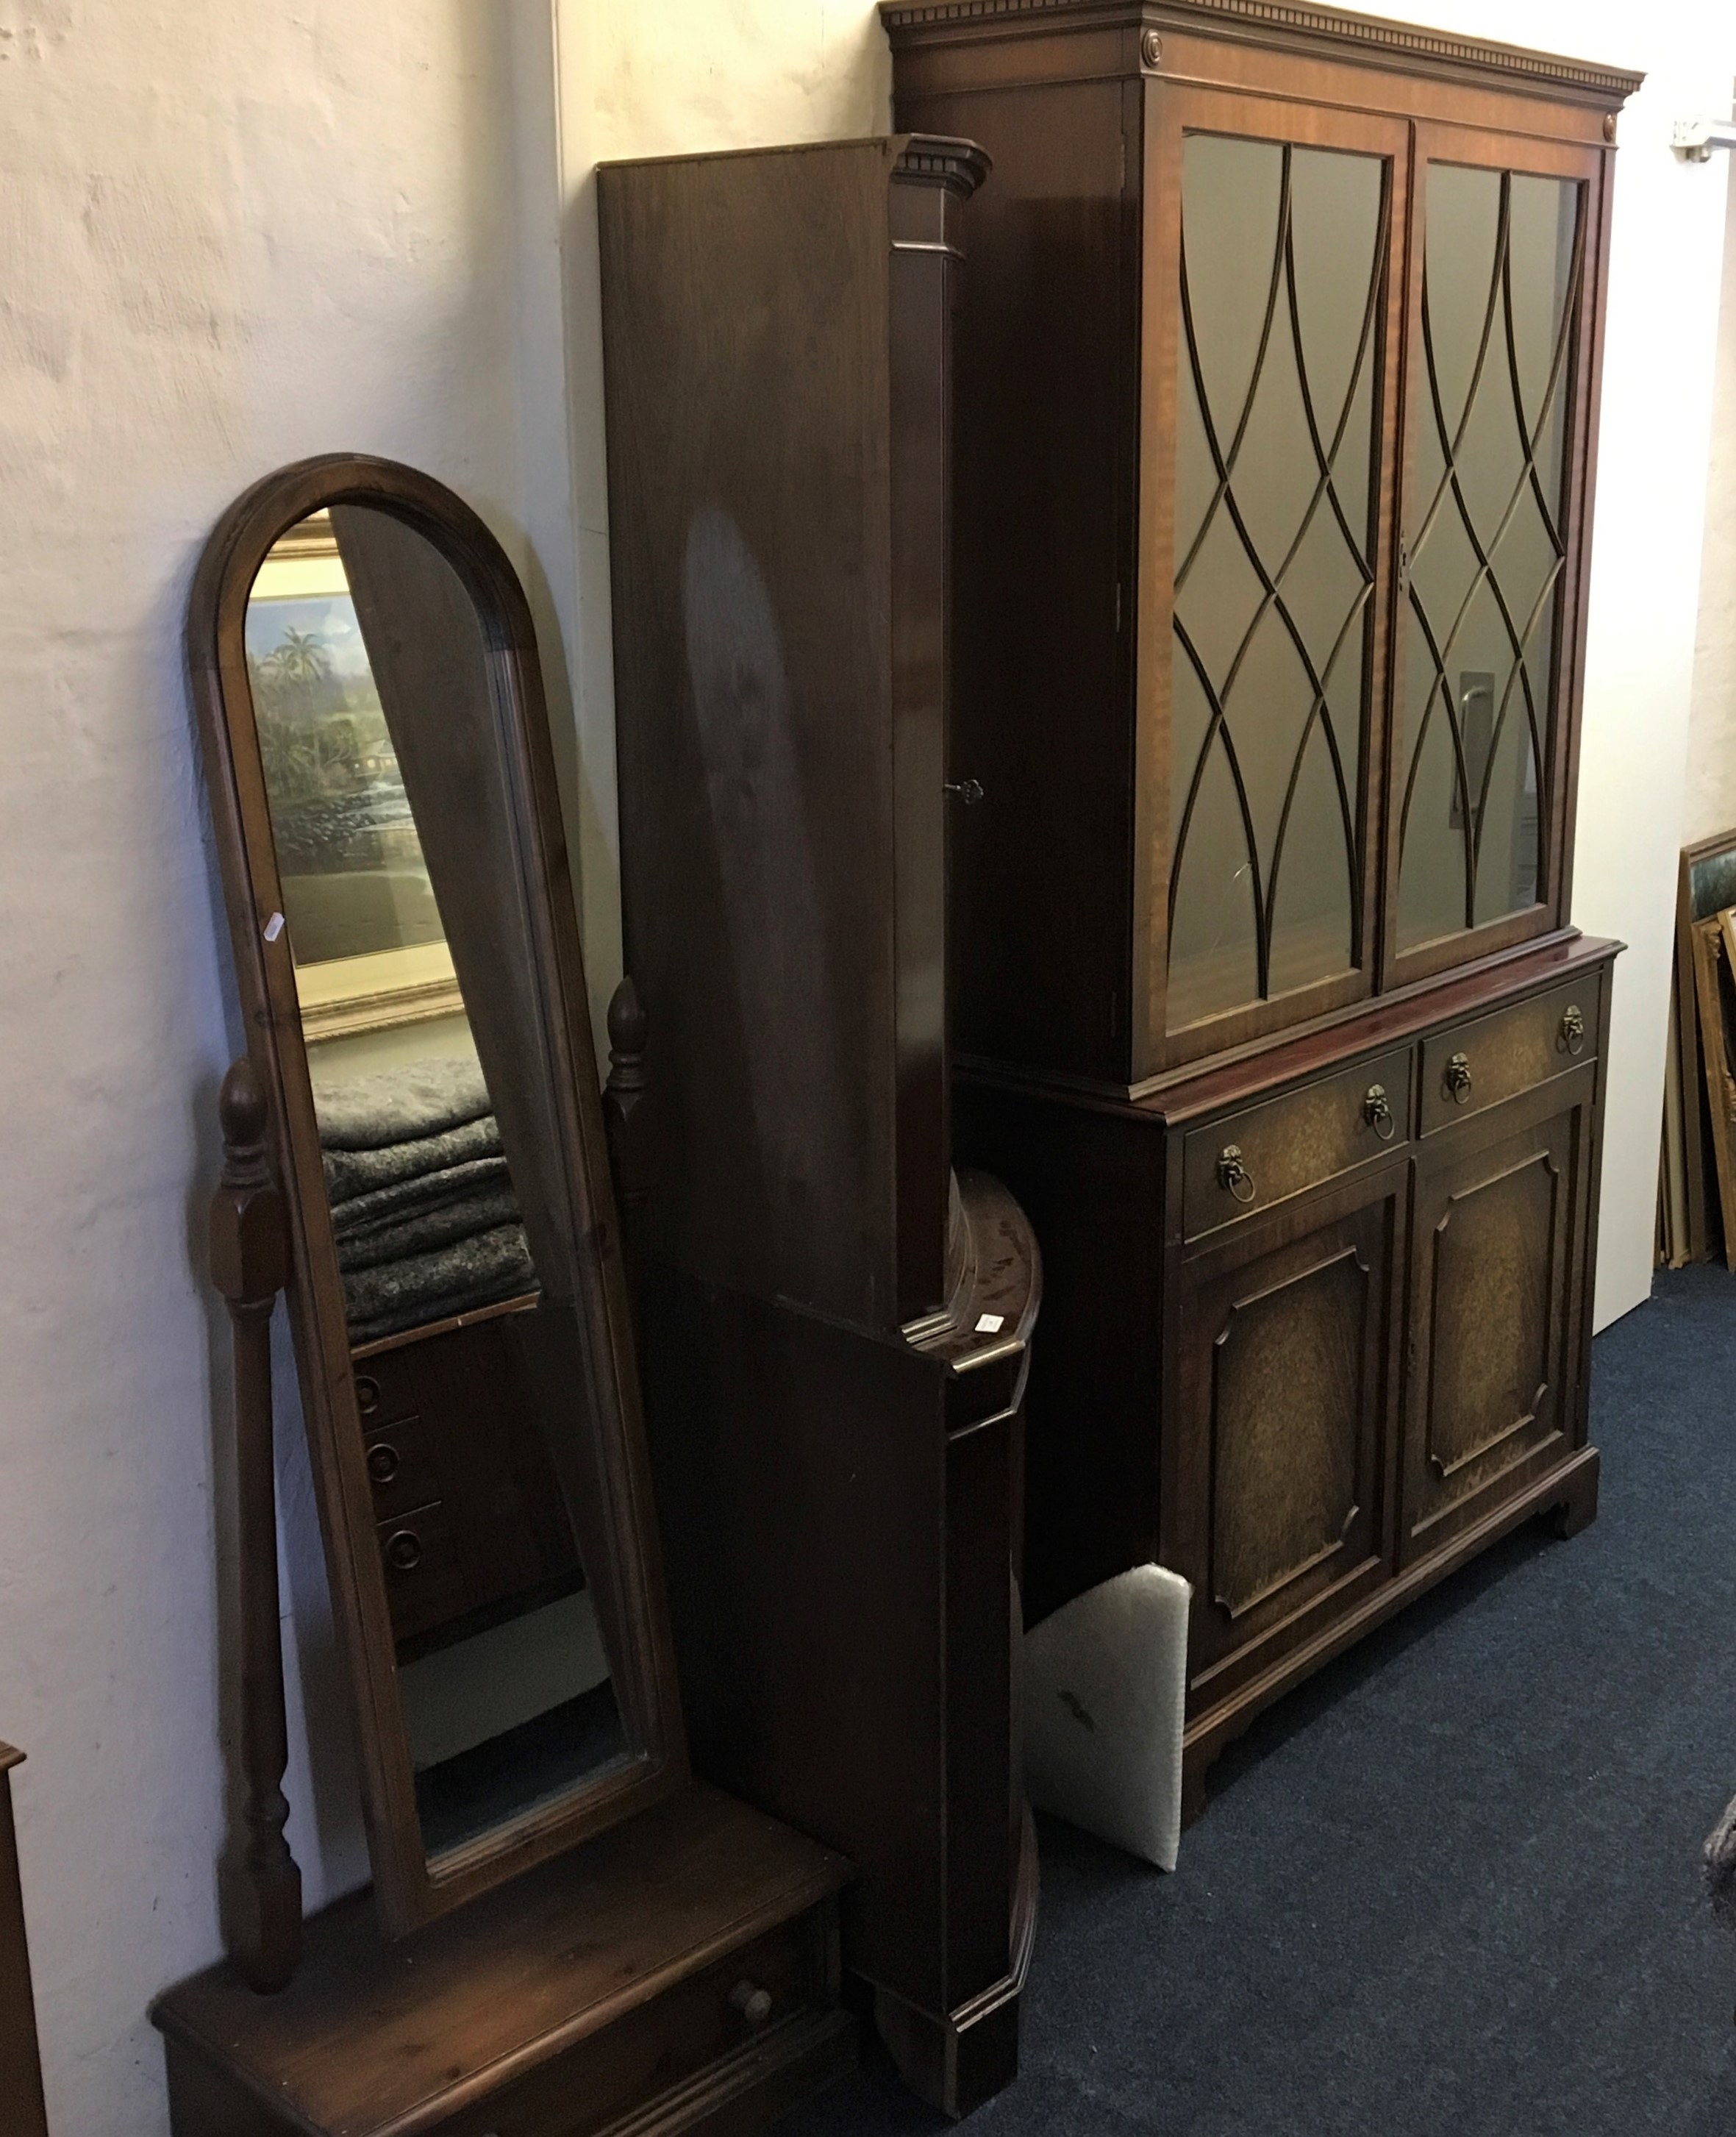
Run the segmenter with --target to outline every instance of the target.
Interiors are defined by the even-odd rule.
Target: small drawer
[[[401,1517],[442,1497],[438,1473],[428,1458],[418,1419],[411,1418],[369,1434],[366,1441],[365,1458],[376,1516],[381,1521]]]
[[[444,1507],[435,1502],[377,1525],[377,1534],[384,1567],[387,1598],[395,1638],[402,1642],[450,1622],[469,1608],[469,1586],[457,1540]]]
[[[665,1993],[574,2044],[528,2075],[501,2088],[489,2102],[435,2125],[439,2137],[590,2137],[590,2132],[654,2127],[653,2104],[704,2071],[727,2071],[730,2061],[763,2042],[770,2059],[817,2030],[832,2001],[826,1957],[832,1902],[671,1987]],[[672,2110],[667,2121],[654,2117],[654,2127],[671,2130],[695,2126]]]
[[[1604,975],[1593,971],[1568,984],[1440,1034],[1423,1043],[1421,1131],[1425,1136],[1568,1072],[1595,1055]]]
[[[1183,1238],[1189,1243],[1403,1146],[1410,1137],[1412,1053],[1408,1048],[1376,1059],[1189,1132],[1184,1156]]]

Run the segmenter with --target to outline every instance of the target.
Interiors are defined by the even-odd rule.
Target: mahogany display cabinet
[[[1585,578],[1617,113],[1638,75],[1321,8],[1235,0],[944,0],[882,7],[893,49],[896,122],[980,140],[995,174],[961,217],[951,778],[983,796],[957,825],[951,904],[957,1147],[1009,1184],[1043,1243],[1048,1294],[1028,1397],[1028,1618],[1153,1557],[1193,1582],[1185,1758],[1190,1810],[1208,1762],[1260,1707],[1424,1587],[1532,1513],[1590,1519],[1597,1474],[1585,1414],[1612,944],[1582,940],[1568,919]]]

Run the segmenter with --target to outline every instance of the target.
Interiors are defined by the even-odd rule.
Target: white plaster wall
[[[212,1864],[221,1834],[216,1532],[223,1358],[201,1278],[202,1208],[216,1174],[212,1095],[235,1046],[223,933],[177,640],[192,557],[221,509],[255,475],[310,451],[352,446],[402,456],[453,481],[519,551],[512,150],[501,11],[464,0],[316,0],[248,7],[231,0],[0,0],[0,1731],[30,1755],[17,1778],[20,1839],[53,2127],[60,2137],[157,2137],[168,2128],[149,1997],[217,1950]],[[314,1899],[364,1874],[309,1541],[304,1465],[293,1458],[286,1526],[321,1750],[317,1789],[297,1745],[291,1831]]]
[[[1712,444],[1691,710],[1686,805],[1683,833],[1685,842],[1720,834],[1736,825],[1736,211],[1727,214]],[[1736,156],[1729,156],[1727,185],[1736,204]],[[1729,108],[1720,104],[1710,115]]]

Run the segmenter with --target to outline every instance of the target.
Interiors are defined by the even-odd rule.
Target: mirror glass
[[[1428,391],[1417,422],[1408,539],[1412,564],[1405,629],[1401,766],[1399,947],[1403,950],[1522,911],[1539,900],[1542,869],[1540,794],[1545,790],[1556,691],[1557,611],[1565,559],[1573,329],[1583,256],[1581,187],[1573,181],[1435,162],[1427,164],[1422,324]]]
[[[587,1387],[571,1203],[562,1186],[562,1130],[532,929],[534,898],[497,728],[482,629],[463,582],[430,541],[391,513],[348,504],[304,519],[277,543],[253,582],[245,645],[284,909],[265,924],[288,930],[319,1133],[322,1196],[336,1260],[425,1852],[438,1858],[634,1755],[609,1659],[620,1631],[618,1603],[591,1580],[600,1503],[592,1436],[581,1429]]]

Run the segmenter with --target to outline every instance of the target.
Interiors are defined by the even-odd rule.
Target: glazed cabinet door
[[[1405,1424],[1403,1554],[1412,1560],[1443,1546],[1568,1453],[1581,1432],[1574,1386],[1582,1317],[1588,1309],[1586,1232],[1595,1068],[1588,1065],[1536,1091],[1423,1139],[1413,1205],[1411,1333]]]
[[[1403,275],[1393,264],[1405,222],[1408,129],[1394,119],[1163,84],[1147,92],[1138,699],[1157,777],[1141,785],[1140,849],[1152,877],[1135,909],[1149,918],[1150,1019],[1144,1061],[1184,1061],[1362,996],[1372,986],[1371,813],[1383,681]]]
[[[1512,135],[1424,125],[1417,128],[1400,574],[1393,665],[1383,985],[1402,984],[1510,945],[1564,922],[1573,777],[1571,743],[1583,640],[1583,577],[1608,171],[1602,150]]]
[[[1189,1659],[1189,1712],[1211,1706],[1392,1576],[1394,1467],[1389,1422],[1396,1409],[1396,1295],[1401,1258],[1408,1167],[1399,1161],[1291,1207],[1281,1219],[1252,1219],[1226,1244],[1182,1263],[1172,1353],[1178,1429],[1169,1437],[1175,1474],[1165,1479],[1165,1560],[1194,1582]]]

